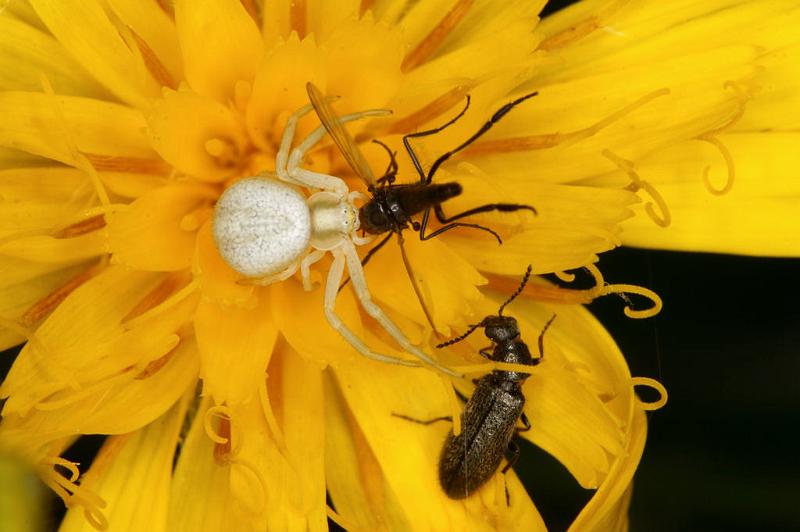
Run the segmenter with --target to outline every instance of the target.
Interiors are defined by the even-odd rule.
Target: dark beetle
[[[482,205],[449,217],[444,212],[440,204],[463,193],[461,185],[455,182],[433,184],[432,180],[437,170],[444,162],[476,141],[513,108],[528,99],[536,96],[537,92],[527,94],[503,106],[469,138],[457,147],[439,156],[426,173],[423,169],[409,139],[427,136],[440,132],[461,118],[468,109],[470,100],[468,95],[465,107],[457,116],[441,126],[429,130],[408,134],[403,137],[404,145],[420,178],[418,182],[410,184],[394,184],[398,167],[394,155],[386,145],[375,140],[389,152],[390,162],[388,169],[381,178],[376,178],[354,140],[348,133],[320,90],[309,81],[307,88],[309,98],[318,116],[351,168],[364,182],[372,197],[359,210],[360,227],[366,234],[387,235],[365,255],[362,261],[363,265],[396,234],[402,257],[414,290],[432,329],[436,330],[431,316],[425,304],[405,252],[402,231],[410,226],[419,233],[420,240],[427,240],[456,227],[464,227],[482,230],[491,234],[502,244],[501,238],[494,230],[478,224],[456,221],[469,216],[490,211],[507,212],[528,210],[536,214],[535,208],[525,204],[495,203]],[[426,235],[431,209],[442,226]],[[413,221],[412,217],[422,213],[422,222]]]
[[[453,182],[441,184],[426,184],[422,183],[408,184],[392,184],[374,189],[372,199],[359,209],[359,215],[362,229],[369,234],[382,234],[388,231],[398,232],[412,223],[411,217],[431,207],[461,194],[463,189],[460,184]]]
[[[398,234],[410,224],[418,232],[421,240],[427,240],[456,227],[469,227],[489,232],[501,243],[499,235],[492,230],[481,225],[455,221],[469,216],[490,211],[509,212],[526,209],[536,214],[536,208],[525,204],[495,203],[482,205],[449,217],[445,215],[441,205],[445,201],[462,194],[462,186],[455,182],[436,184],[431,182],[438,168],[454,155],[468,147],[487,132],[510,111],[519,104],[537,95],[537,92],[532,92],[504,105],[472,135],[457,147],[439,156],[425,173],[409,139],[428,136],[441,132],[462,117],[469,107],[471,97],[467,96],[465,106],[458,115],[443,125],[429,130],[403,135],[403,144],[419,176],[419,182],[411,184],[394,184],[397,164],[391,151],[391,162],[385,175],[374,183],[367,183],[373,198],[359,209],[361,227],[366,233],[378,235],[390,232],[384,240],[378,244],[377,249],[394,233]],[[432,209],[442,226],[429,234],[425,234]],[[422,222],[411,222],[411,217],[422,212]]]
[[[467,402],[461,417],[462,432],[457,436],[450,432],[444,444],[439,461],[439,478],[442,488],[449,497],[456,499],[466,498],[490,479],[498,468],[504,456],[508,457],[508,464],[501,470],[504,474],[515,464],[519,456],[519,449],[512,440],[516,433],[529,430],[531,426],[523,411],[525,399],[521,386],[530,374],[521,372],[495,370],[477,381],[475,391]],[[549,320],[539,336],[539,358],[532,358],[527,345],[521,338],[517,322],[513,317],[502,316],[503,309],[520,294],[532,273],[529,265],[519,289],[500,307],[497,315],[488,316],[468,330],[465,334],[437,346],[442,347],[461,341],[479,327],[483,327],[486,335],[493,343],[493,347],[480,350],[481,355],[493,361],[533,366],[539,363],[543,355],[543,335],[555,317]],[[515,427],[518,419],[523,423],[522,429]]]

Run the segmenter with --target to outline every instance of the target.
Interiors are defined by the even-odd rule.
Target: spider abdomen
[[[216,245],[222,257],[232,268],[246,277],[256,278],[277,273],[296,261],[308,248],[312,233],[311,214],[305,197],[293,187],[269,177],[259,176],[242,179],[228,187],[217,202],[213,220],[213,233]]]

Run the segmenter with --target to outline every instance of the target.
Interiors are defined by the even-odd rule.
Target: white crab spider
[[[410,342],[398,327],[371,298],[356,247],[372,240],[355,234],[359,227],[358,210],[354,203],[355,199],[367,199],[361,192],[350,191],[344,180],[334,176],[313,172],[299,167],[305,155],[326,133],[325,125],[319,126],[290,152],[298,120],[316,107],[307,104],[289,117],[276,158],[276,174],[265,174],[240,180],[228,188],[219,199],[214,212],[213,233],[217,247],[225,262],[255,285],[266,285],[287,279],[300,269],[304,290],[311,290],[310,267],[329,251],[334,258],[325,282],[324,313],[329,324],[362,355],[375,360],[409,366],[418,366],[418,363],[374,352],[342,322],[335,311],[335,302],[346,265],[355,292],[364,310],[381,325],[402,348],[424,362],[447,374],[458,376],[455,372],[442,366]],[[389,114],[387,110],[369,110],[335,118],[341,123],[368,117]],[[283,182],[320,190],[306,198],[295,188]]]

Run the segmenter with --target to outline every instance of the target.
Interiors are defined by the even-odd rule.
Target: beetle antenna
[[[545,334],[553,322],[557,315],[554,313],[551,318],[547,321],[542,330],[538,338],[538,343],[540,358],[543,358],[543,339]]]
[[[377,139],[373,139],[372,142],[382,147],[388,154],[390,161],[388,166],[384,173],[377,181],[378,184],[384,185],[387,183],[391,185],[395,181],[398,170],[398,164],[396,158],[396,152],[394,152],[383,142]],[[374,189],[374,185],[370,185]]]
[[[532,267],[533,266],[529,265],[524,275],[520,285],[514,293],[510,296],[508,300],[503,303],[500,307],[498,311],[498,316],[502,316],[503,310],[506,306],[512,302],[522,291],[527,283],[530,277],[532,271]]]
[[[436,345],[437,349],[452,345],[461,341],[474,332],[476,329],[485,325],[485,320],[478,323],[473,325],[463,334],[457,337]]]

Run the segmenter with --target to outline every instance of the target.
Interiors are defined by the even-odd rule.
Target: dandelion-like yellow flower
[[[457,229],[422,243],[409,231],[405,240],[410,262],[439,335],[451,338],[490,313],[514,290],[529,263],[539,275],[586,267],[596,280],[595,288],[580,291],[533,280],[511,307],[533,352],[543,324],[556,312],[558,318],[544,337],[544,358],[525,383],[526,413],[534,429],[522,434],[562,462],[581,486],[597,490],[572,526],[576,530],[624,530],[634,471],[644,447],[648,408],[634,393],[634,385],[658,383],[633,377],[613,340],[580,305],[604,293],[625,292],[658,298],[640,287],[605,284],[596,265],[598,254],[621,245],[776,255],[797,254],[800,218],[793,211],[798,188],[785,169],[798,166],[800,7],[794,0],[625,1],[586,0],[539,22],[537,16],[545,1],[321,1],[14,0],[0,18],[0,347],[26,343],[0,389],[4,402],[0,447],[26,457],[70,508],[61,530],[117,528],[134,530],[325,529],[328,516],[352,529],[423,530],[544,529],[543,520],[511,470],[460,502],[447,498],[437,484],[436,463],[448,426],[413,424],[391,413],[426,420],[460,410],[449,381],[428,370],[375,363],[360,356],[324,320],[321,287],[306,292],[296,277],[264,287],[247,284],[218,255],[211,229],[215,201],[236,180],[272,170],[288,115],[308,103],[307,82],[338,98],[338,114],[383,107],[394,114],[351,125],[372,168],[385,168],[387,152],[366,140],[379,139],[398,153],[400,183],[417,179],[400,141],[404,134],[444,124],[472,97],[467,114],[439,134],[413,140],[425,166],[462,142],[504,103],[535,90],[540,94],[514,109],[483,138],[441,166],[436,179],[459,182],[465,192],[444,205],[449,213],[496,201],[529,203],[539,213],[485,213],[470,219],[500,233],[503,246],[483,232]],[[389,243],[365,267],[372,296],[412,341],[431,352],[429,326],[404,270],[398,247]],[[385,354],[405,356],[344,289],[336,309],[363,340]],[[303,167],[349,179],[350,188],[363,191],[334,145],[311,151]],[[60,455],[84,433],[110,435],[87,472]],[[435,357],[448,367],[480,364],[481,340],[474,336]],[[319,125],[311,114],[299,123],[298,139]],[[325,258],[311,273],[319,284],[331,262]],[[637,299],[629,315],[651,315]],[[456,386],[469,395],[468,378]]]

